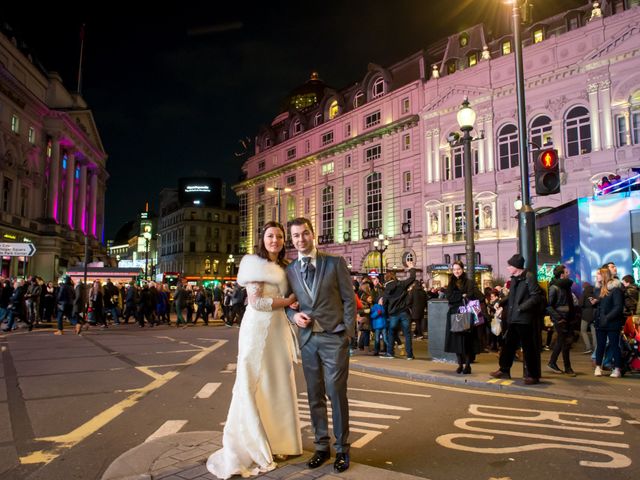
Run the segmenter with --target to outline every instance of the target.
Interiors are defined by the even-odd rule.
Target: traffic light
[[[539,151],[536,157],[534,165],[535,183],[535,190],[537,195],[542,196],[555,194],[560,192],[560,177],[558,153],[556,149],[545,149]]]

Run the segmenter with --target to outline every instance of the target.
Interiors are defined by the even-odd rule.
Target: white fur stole
[[[278,264],[271,262],[256,255],[245,255],[242,259],[240,263],[237,279],[238,283],[243,286],[250,282],[264,282],[277,285],[283,296],[288,290],[288,284],[285,272]]]

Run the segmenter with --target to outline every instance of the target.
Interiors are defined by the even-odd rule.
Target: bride
[[[270,221],[264,227],[257,254],[244,256],[239,266],[238,283],[247,288],[248,305],[240,327],[236,378],[230,407],[223,434],[223,448],[211,455],[207,462],[208,470],[222,480],[238,474],[246,477],[272,470],[276,467],[273,456],[301,455],[302,448],[293,365],[297,360],[297,344],[284,310],[295,301],[295,296],[282,297],[289,291],[284,266],[284,228],[278,222]]]

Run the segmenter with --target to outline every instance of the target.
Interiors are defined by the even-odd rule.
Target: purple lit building
[[[346,257],[354,271],[364,272],[379,268],[380,258],[372,243],[381,233],[391,242],[382,257],[385,268],[400,268],[411,257],[433,285],[444,285],[451,261],[465,258],[465,219],[462,147],[452,148],[446,139],[459,129],[455,116],[465,96],[477,114],[474,137],[485,136],[472,143],[474,220],[479,281],[485,287],[495,276],[505,276],[506,260],[516,251],[517,215],[514,203],[519,197],[520,184],[513,38],[510,31],[503,36],[489,37],[486,26],[478,25],[450,36],[388,67],[371,64],[358,83],[334,90],[315,76],[290,94],[282,111],[256,134],[255,153],[242,165],[246,179],[234,187],[240,198],[241,246],[248,253],[256,246],[259,228],[265,221],[278,218],[284,223],[299,215],[313,220],[321,249]],[[531,198],[535,210],[540,212],[594,193],[594,188],[605,175],[628,176],[640,163],[640,9],[636,0],[599,3],[585,2],[585,6],[545,19],[535,19],[523,28],[523,50],[529,144],[536,147],[553,147],[559,150],[562,182],[561,194]]]
[[[25,257],[2,257],[0,276],[39,275],[48,280],[55,279],[68,268],[84,261],[85,236],[89,237],[93,260],[103,260],[105,249],[101,246],[104,222],[105,183],[108,177],[105,167],[107,158],[91,111],[80,94],[68,92],[57,73],[45,71],[6,25],[0,33],[0,242],[30,242],[36,246],[36,254],[25,261]]]

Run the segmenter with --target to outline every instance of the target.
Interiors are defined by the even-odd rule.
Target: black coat
[[[483,296],[474,282],[470,282],[466,276],[461,277],[461,286],[458,287],[455,276],[450,274],[448,286],[445,292],[445,297],[449,303],[449,309],[446,320],[445,343],[445,352],[455,353],[465,355],[479,354],[482,350],[479,338],[477,327],[473,327],[466,332],[451,332],[451,315],[457,313],[460,307],[464,305],[466,296],[466,300],[482,300]]]
[[[384,306],[388,316],[398,315],[402,313],[407,312],[411,305],[411,299],[407,299],[407,290],[411,284],[415,281],[416,276],[415,269],[409,269],[409,277],[404,280],[391,280],[385,283],[383,296],[384,300]]]
[[[607,295],[600,298],[598,305],[598,309],[596,325],[596,329],[610,331],[620,331],[625,321],[624,312],[624,293],[620,287],[620,283],[616,278],[607,286],[609,290]]]
[[[544,304],[544,293],[533,274],[525,270],[520,276],[511,276],[510,290],[506,299],[507,309],[506,319],[508,324],[519,324],[530,325],[534,324],[542,319],[542,308]]]
[[[571,291],[571,287],[573,283],[571,279],[554,279],[549,287],[548,300],[548,305],[545,312],[550,315],[554,325],[557,330],[566,331],[573,329],[575,317],[575,306],[573,302],[573,296]]]

